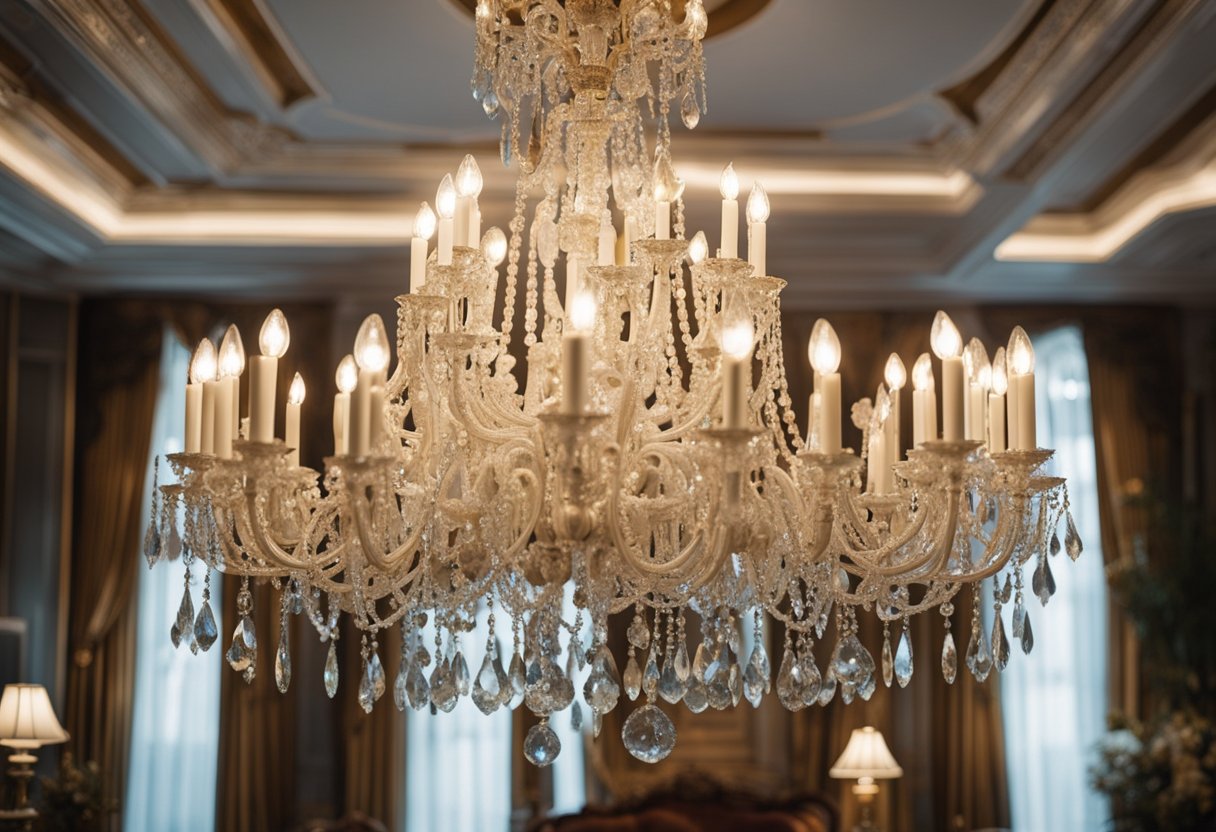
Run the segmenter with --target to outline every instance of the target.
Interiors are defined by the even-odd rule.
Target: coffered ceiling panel
[[[762,180],[773,198],[769,264],[790,281],[785,305],[927,303],[944,297],[1117,299],[1175,295],[1216,299],[1207,208],[1216,204],[1212,111],[1216,101],[1216,0],[871,0],[715,0],[707,44],[709,109],[694,134],[677,128],[677,169],[687,182],[689,228],[714,226],[718,171],[732,159],[745,185]],[[381,295],[400,284],[412,211],[467,149],[478,155],[487,179],[483,208],[487,224],[507,222],[514,175],[496,161],[499,124],[487,120],[469,94],[473,24],[463,0],[0,0],[0,280],[51,289]]]

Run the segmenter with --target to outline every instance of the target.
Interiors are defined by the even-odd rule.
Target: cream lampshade
[[[28,804],[28,785],[33,776],[32,766],[37,760],[30,752],[45,745],[65,742],[70,737],[58,721],[45,688],[35,684],[10,684],[5,686],[0,702],[0,744],[16,750],[8,759],[13,766],[8,773],[16,782],[14,816],[21,817],[34,813]]]
[[[901,777],[903,772],[888,748],[882,735],[877,729],[869,726],[853,731],[844,751],[830,770],[830,777],[837,779],[854,779],[858,781],[852,788],[861,809],[857,829],[861,832],[871,832],[876,829],[872,821],[871,812],[873,802],[878,791],[875,779],[891,779]]]

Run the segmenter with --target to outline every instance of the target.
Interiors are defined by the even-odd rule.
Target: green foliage
[[[42,799],[38,808],[39,816],[38,829],[42,832],[101,832],[108,828],[108,819],[117,807],[105,796],[103,779],[98,764],[90,761],[82,767],[75,764],[71,753],[62,754],[58,778],[42,778]]]

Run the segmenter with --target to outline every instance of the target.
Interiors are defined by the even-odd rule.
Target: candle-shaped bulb
[[[708,243],[705,235],[703,231],[698,231],[689,244],[688,255],[690,262],[694,264],[700,263],[706,259],[708,255]]]
[[[341,393],[349,394],[353,392],[357,386],[358,378],[358,367],[352,354],[347,354],[340,361],[335,374],[336,385]]]
[[[841,358],[841,346],[837,335],[832,326],[824,319],[819,319],[813,328],[811,337],[808,344],[808,353],[812,366],[816,372],[825,375],[835,373],[839,366]]]
[[[581,332],[589,332],[594,325],[597,313],[597,305],[594,297],[590,292],[580,291],[575,295],[571,301],[569,316],[570,325],[573,330]]]
[[[770,214],[770,203],[766,191],[760,183],[755,182],[747,202],[746,217],[749,224],[766,222]]]
[[[914,364],[912,374],[913,385],[915,390],[922,391],[931,391],[935,389],[935,381],[933,372],[932,361],[928,353],[922,353],[918,358]]]
[[[737,175],[733,167],[733,163],[729,163],[724,169],[721,176],[720,185],[720,193],[723,199],[730,200],[736,200],[739,193],[739,183]]]
[[[724,328],[721,337],[721,348],[726,355],[739,360],[746,359],[751,353],[753,347],[754,333],[750,315],[747,315]]]
[[[893,352],[889,356],[884,369],[884,379],[888,388],[892,391],[896,391],[900,390],[905,386],[907,379],[907,374],[905,366],[898,354]]]
[[[290,333],[286,318],[279,308],[275,308],[268,315],[264,321],[259,334],[259,345],[262,355],[277,358],[281,358],[287,350],[290,342]]]
[[[483,187],[483,178],[475,158],[470,154],[466,154],[458,168],[455,182],[456,194],[461,197],[478,197]]]
[[[436,231],[437,223],[437,218],[434,210],[425,201],[421,203],[418,211],[415,216],[414,221],[412,235],[418,238],[429,241]]]
[[[1034,350],[1030,339],[1025,330],[1020,326],[1016,326],[1011,333],[1006,354],[1007,370],[1010,374],[1021,375],[1027,375],[1033,373],[1035,364]]]
[[[936,313],[931,330],[930,342],[934,353],[939,359],[954,358],[960,356],[963,346],[960,332],[946,313],[940,310]]]
[[[963,354],[964,368],[968,381],[978,384],[983,367],[990,364],[985,347],[978,338],[973,337],[968,342]]]
[[[210,339],[203,338],[199,343],[192,357],[189,371],[190,381],[196,384],[215,380],[217,372],[217,359],[215,347]]]
[[[667,153],[661,151],[655,160],[653,185],[654,189],[654,200],[662,202],[672,202],[678,199],[683,190],[684,184],[677,176]]]
[[[457,194],[450,174],[445,174],[438,188],[436,195],[436,210],[440,219],[451,219],[455,216]]]
[[[355,342],[355,359],[360,369],[378,372],[386,369],[390,358],[387,336],[383,321],[378,313],[366,317],[359,329]]]
[[[288,397],[288,403],[296,405],[301,405],[305,399],[306,391],[304,381],[300,373],[296,372],[289,388]]]
[[[481,250],[486,260],[493,267],[497,267],[506,258],[508,242],[505,233],[499,228],[495,226],[488,229],[481,239]]]
[[[1003,396],[1006,395],[1008,388],[1008,379],[1006,365],[1006,351],[1005,347],[999,347],[993,357],[991,369],[991,388],[993,393]]]
[[[235,325],[229,325],[222,339],[218,355],[219,376],[224,377],[239,377],[244,371],[246,363],[246,358],[242,340],[239,331]]]

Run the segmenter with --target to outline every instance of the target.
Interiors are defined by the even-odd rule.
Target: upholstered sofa
[[[642,799],[608,807],[590,807],[577,814],[545,819],[532,824],[532,832],[836,832],[840,820],[835,805],[820,796],[808,795],[778,800],[765,799],[703,781],[683,779]]]

